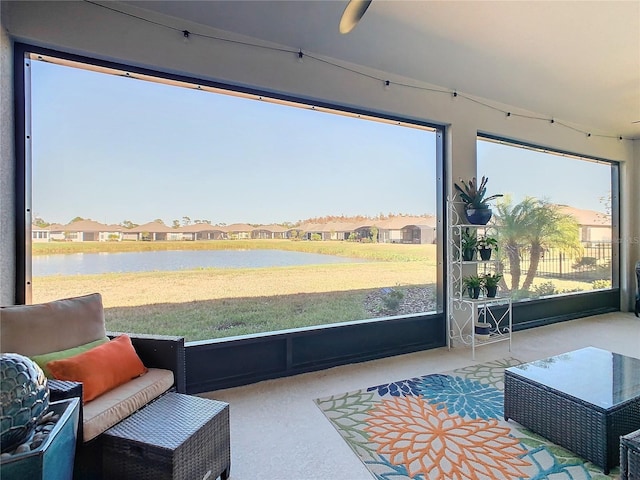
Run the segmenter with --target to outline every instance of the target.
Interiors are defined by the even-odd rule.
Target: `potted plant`
[[[491,218],[492,212],[489,206],[488,202],[504,195],[498,194],[486,197],[486,186],[488,181],[488,177],[483,176],[479,184],[475,177],[467,182],[460,180],[461,186],[456,183],[454,186],[458,193],[460,198],[465,204],[465,213],[470,224],[477,225],[486,225]]]
[[[476,232],[471,230],[470,228],[466,227],[461,232],[461,253],[463,261],[473,261],[477,248],[477,239]]]
[[[474,331],[477,339],[482,340],[486,340],[490,339],[492,325],[487,322],[477,322],[474,326]]]
[[[486,261],[491,260],[492,250],[498,250],[498,242],[496,238],[488,235],[485,235],[480,237],[477,241],[477,245],[481,260]]]
[[[463,278],[463,286],[466,288],[470,298],[474,299],[478,299],[480,294],[481,289],[483,284],[482,280],[483,279],[476,275],[471,275]]]
[[[482,276],[482,284],[486,292],[487,298],[494,298],[497,294],[497,290],[499,282],[503,276],[501,273],[495,273],[493,274],[489,273]]]

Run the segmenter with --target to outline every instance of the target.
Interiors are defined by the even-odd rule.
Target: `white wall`
[[[622,301],[632,309],[634,288],[640,288],[636,283],[635,268],[635,263],[640,261],[640,140],[635,140],[634,143],[633,160],[623,163],[622,170],[622,203],[623,215],[621,221],[623,225],[621,233],[621,241],[622,247],[621,252],[623,265],[621,275],[621,286],[629,291],[626,297],[623,292]]]
[[[307,58],[301,63],[297,62],[295,55],[196,37],[185,44],[179,33],[109,11],[84,2],[52,2],[4,2],[3,22],[11,35],[22,41],[65,51],[171,72],[179,73],[349,106],[443,124],[450,126],[446,142],[450,186],[453,178],[475,176],[476,136],[478,132],[494,134],[539,145],[622,162],[623,181],[622,198],[625,208],[622,230],[623,239],[636,239],[636,243],[628,242],[623,246],[624,305],[629,305],[631,291],[636,287],[629,271],[636,258],[640,258],[640,248],[637,244],[640,230],[638,187],[640,183],[640,142],[594,137],[588,139],[583,134],[546,122],[510,117],[459,97],[396,86],[386,91],[378,81]],[[178,28],[212,34],[221,33],[187,23],[179,23]],[[408,81],[388,73],[372,72],[362,67],[355,68],[394,81]],[[145,11],[144,17],[174,24],[175,20],[153,16]],[[118,4],[118,8],[138,13],[133,7]],[[517,106],[508,106],[509,111],[518,112]],[[244,39],[226,33],[227,38]],[[550,112],[535,112],[547,116]],[[2,161],[6,162],[4,150]]]
[[[0,305],[13,304],[15,296],[14,278],[15,266],[15,256],[14,252],[15,238],[14,205],[14,174],[14,139],[13,116],[13,63],[12,44],[8,34],[3,24],[0,28],[0,164]]]

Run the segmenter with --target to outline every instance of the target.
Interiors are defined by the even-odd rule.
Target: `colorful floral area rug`
[[[612,479],[619,478],[619,469],[613,470],[609,476],[604,475],[600,468],[522,427],[514,421],[505,421],[503,417],[503,373],[505,368],[523,363],[515,359],[506,359],[468,367],[441,374],[434,374],[381,385],[316,400],[318,406],[370,471],[374,478],[381,480],[426,479],[459,480],[509,480],[513,479],[560,480]]]

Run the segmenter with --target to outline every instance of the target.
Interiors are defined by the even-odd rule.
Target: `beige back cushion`
[[[17,353],[27,356],[38,355],[67,349],[88,343],[102,338],[106,335],[102,299],[99,293],[84,296],[53,301],[48,303],[31,305],[23,305],[0,307],[0,351]]]

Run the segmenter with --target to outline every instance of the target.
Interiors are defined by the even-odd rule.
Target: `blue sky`
[[[605,205],[601,198],[609,196],[611,183],[611,167],[605,164],[575,159],[553,154],[546,154],[535,151],[480,140],[478,144],[478,171],[489,177],[488,188],[489,193],[511,194],[514,204],[529,196],[547,200],[553,203],[569,205],[580,209],[593,210],[606,213]]]
[[[47,221],[66,222],[77,216],[115,224],[127,219],[139,224],[161,217],[167,224],[184,216],[227,224],[236,222],[263,223],[290,221],[325,215],[376,215],[380,213],[426,213],[435,211],[435,134],[430,132],[272,104],[85,71],[34,61],[32,66],[33,164],[33,212]]]
[[[33,213],[47,221],[65,223],[78,216],[112,224],[128,220],[141,224],[160,217],[168,224],[185,216],[220,223],[277,223],[327,215],[376,215],[380,213],[435,214],[435,134],[426,131],[164,85],[32,61]],[[576,161],[484,143],[479,149],[479,171],[490,175],[490,192],[513,193],[515,198],[531,195],[588,209],[603,210],[598,197],[607,194],[608,183],[603,180],[603,165],[588,164],[576,170]]]

